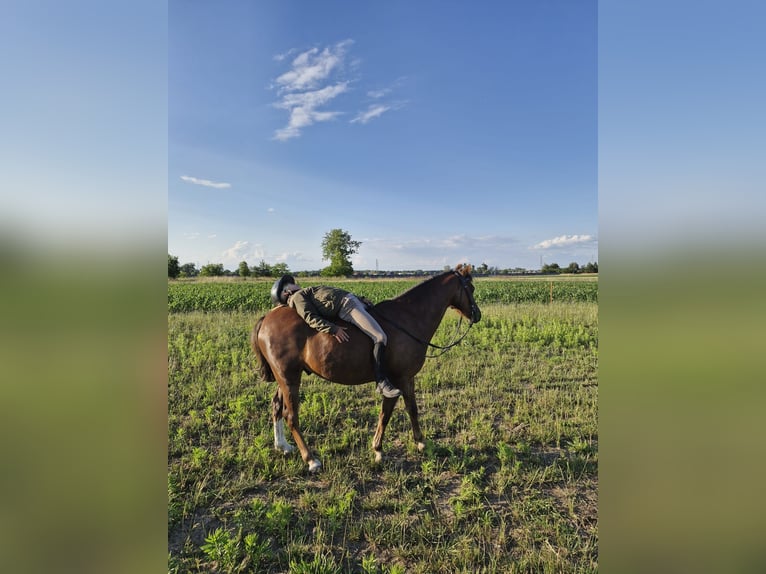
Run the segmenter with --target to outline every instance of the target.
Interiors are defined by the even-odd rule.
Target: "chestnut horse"
[[[374,381],[372,340],[356,327],[337,318],[337,324],[347,327],[351,339],[341,344],[331,334],[318,332],[307,324],[292,308],[281,304],[273,309],[257,322],[251,334],[251,346],[259,362],[259,371],[263,380],[278,383],[272,406],[275,449],[288,453],[294,449],[285,439],[283,417],[303,458],[312,473],[321,468],[321,464],[311,453],[301,433],[299,423],[299,390],[302,372],[315,374],[327,380],[346,385],[355,385]],[[418,421],[418,411],[415,399],[414,378],[423,366],[428,346],[448,307],[453,307],[473,324],[481,319],[481,313],[475,302],[470,266],[461,264],[454,269],[428,279],[395,298],[378,303],[370,311],[386,332],[388,339],[385,357],[385,369],[391,383],[401,390],[405,406],[411,422],[414,439],[420,451],[424,448],[424,439]],[[382,443],[384,432],[398,398],[384,398],[372,446],[378,462],[382,460]]]

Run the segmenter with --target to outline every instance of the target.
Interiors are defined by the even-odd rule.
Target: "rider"
[[[284,275],[274,283],[271,292],[272,303],[289,305],[312,327],[318,331],[331,334],[339,343],[350,340],[346,328],[329,321],[338,317],[355,325],[373,340],[374,371],[378,389],[384,397],[393,398],[401,395],[400,390],[393,386],[384,372],[384,354],[388,336],[373,317],[366,311],[365,304],[356,296],[348,291],[328,286],[317,286],[301,288],[291,275]]]

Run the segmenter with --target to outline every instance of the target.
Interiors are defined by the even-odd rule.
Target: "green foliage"
[[[241,261],[238,267],[238,275],[242,277],[247,277],[251,275],[250,269],[246,261]]]
[[[270,294],[271,282],[249,281],[245,282],[173,282],[168,285],[168,311],[172,313],[195,311],[241,311],[264,312],[271,308]],[[598,282],[594,280],[569,280],[557,278],[544,280],[490,279],[475,279],[475,299],[479,305],[495,304],[550,303],[551,299],[556,303],[598,302]],[[373,281],[335,280],[328,283],[377,302],[393,298],[421,282],[421,280],[383,280]],[[328,282],[315,278],[301,279],[302,287]]]
[[[264,260],[262,258],[258,265],[253,267],[252,271],[254,276],[261,277],[268,277],[272,276],[271,266]]]
[[[554,302],[482,302],[483,316],[460,345],[437,359],[428,359],[414,382],[427,447],[420,453],[414,445],[407,415],[400,400],[385,434],[383,463],[374,464],[370,446],[381,404],[373,384],[345,388],[310,375],[303,377],[301,421],[306,439],[325,466],[319,476],[310,475],[297,452],[286,456],[274,451],[270,407],[275,385],[258,382],[247,337],[260,311],[235,309],[243,302],[229,301],[222,311],[180,312],[168,315],[168,567],[171,572],[558,572],[596,572],[598,568],[597,484],[598,446],[598,309],[595,302],[563,299],[566,280],[554,280]],[[168,287],[204,287],[197,295],[220,297],[259,286],[267,298],[271,281],[238,280],[230,282],[171,282]],[[477,296],[502,298],[500,286],[527,289],[530,281],[487,280],[477,280]],[[416,282],[344,281],[369,297]],[[449,310],[433,342],[448,342],[458,324],[457,313]],[[549,280],[541,281],[543,295],[549,295]],[[580,285],[594,283],[578,279],[568,282]],[[563,300],[555,299],[560,286]]]
[[[271,277],[280,277],[286,274],[290,274],[289,266],[285,263],[278,263],[271,266]]]
[[[205,277],[224,276],[224,269],[223,264],[217,263],[219,264],[209,264],[202,266],[200,272],[200,276]]]
[[[168,254],[168,277],[174,279],[178,277],[180,273],[180,269],[178,257]]]
[[[352,240],[349,233],[341,229],[334,229],[324,235],[322,243],[322,259],[330,261],[330,265],[321,271],[321,276],[337,277],[353,275],[353,267],[349,257],[357,252],[362,242]]]
[[[322,554],[316,554],[310,561],[300,560],[290,560],[290,574],[342,574],[343,570],[335,561],[332,555]]]
[[[243,535],[241,528],[236,536],[232,536],[230,532],[219,527],[205,538],[205,544],[201,545],[201,549],[216,570],[224,572],[250,572],[262,565],[270,555],[270,549],[268,542],[260,540],[257,533],[250,533]]]
[[[191,277],[195,277],[199,275],[199,271],[193,263],[186,263],[180,266],[180,273],[179,277],[189,278]]]

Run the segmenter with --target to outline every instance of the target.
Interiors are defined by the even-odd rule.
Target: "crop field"
[[[598,566],[597,487],[598,442],[597,409],[598,318],[597,281],[489,279],[477,278],[475,296],[483,315],[459,346],[438,357],[427,359],[415,385],[426,449],[417,451],[401,400],[385,433],[383,463],[375,464],[371,444],[381,401],[372,383],[350,388],[305,375],[301,389],[301,422],[306,440],[324,466],[318,474],[311,476],[297,451],[286,456],[274,450],[270,406],[276,384],[259,381],[248,339],[254,323],[269,307],[270,281],[170,282],[168,286],[168,566],[169,572],[409,573],[414,572],[597,572]],[[377,301],[397,295],[420,280],[326,281]],[[449,309],[432,342],[448,344],[458,325],[458,314]]]

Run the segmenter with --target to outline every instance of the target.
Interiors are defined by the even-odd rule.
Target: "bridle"
[[[426,358],[435,358],[440,356],[459,344],[468,333],[473,325],[480,317],[480,310],[468,288],[469,280],[457,271],[452,271],[460,280],[459,292],[462,301],[463,292],[466,295],[471,306],[471,319],[468,328],[462,335],[458,336],[464,316],[461,312],[452,342],[445,346],[441,346],[425,341],[413,334],[408,330],[395,322],[379,314],[384,320],[390,323],[395,327],[409,336],[419,343],[441,351],[440,353],[431,355],[426,355]]]

